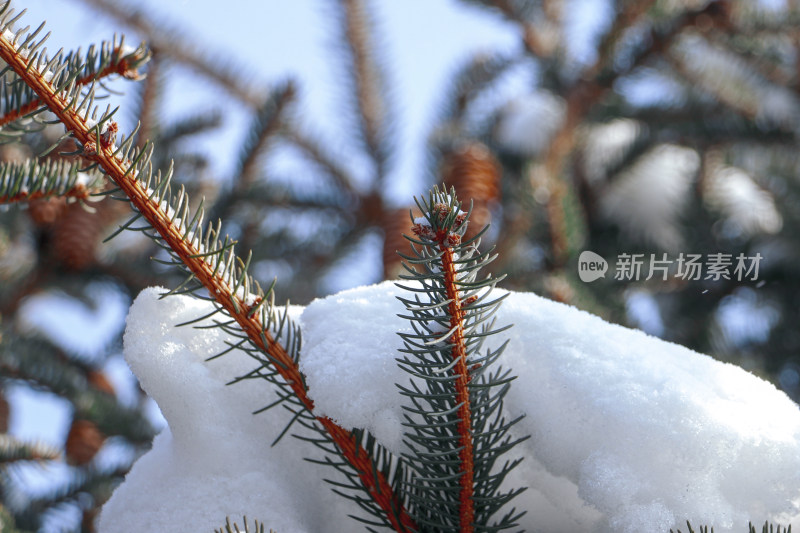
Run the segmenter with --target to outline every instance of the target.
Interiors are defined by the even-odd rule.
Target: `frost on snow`
[[[527,415],[515,429],[533,437],[511,452],[526,457],[507,482],[528,488],[513,504],[528,511],[521,524],[526,530],[550,532],[667,531],[686,523],[714,525],[715,531],[744,531],[749,521],[776,520],[787,526],[800,511],[800,409],[781,392],[743,370],[636,331],[607,323],[585,312],[526,293],[511,293],[497,313],[498,325],[516,325],[490,340],[498,345],[507,338],[510,342],[500,362],[518,375],[505,402],[509,416]],[[228,517],[250,516],[281,532],[346,532],[361,528],[346,514],[354,512],[348,501],[332,494],[321,480],[333,471],[301,460],[316,453],[313,448],[288,438],[272,449],[269,445],[289,418],[277,409],[255,416],[250,413],[274,400],[265,382],[253,379],[226,388],[225,382],[252,369],[254,362],[239,352],[206,363],[204,359],[226,348],[224,335],[216,330],[173,326],[209,312],[208,303],[177,296],[158,301],[159,290],[149,288],[138,297],[131,309],[125,337],[125,356],[147,392],[158,402],[169,424],[103,509],[98,526],[101,532],[140,531],[175,523],[188,530],[210,530]],[[402,291],[388,282],[345,292],[311,303],[299,317],[304,337],[301,364],[318,411],[347,427],[366,427],[391,450],[403,450],[400,399],[394,384],[409,379],[394,363],[402,344],[396,333],[409,327],[397,315],[405,310],[396,297]]]

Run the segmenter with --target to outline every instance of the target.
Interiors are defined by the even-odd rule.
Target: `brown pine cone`
[[[111,233],[113,224],[125,211],[125,206],[118,202],[104,201],[92,205],[96,212],[88,211],[78,203],[68,204],[63,214],[53,227],[51,238],[53,257],[66,268],[73,270],[82,270],[88,268],[97,263],[97,251],[104,238]]]
[[[106,437],[93,422],[86,420],[74,419],[66,441],[65,450],[67,460],[70,464],[83,466],[91,461],[102,446]]]
[[[67,206],[66,198],[53,197],[55,198],[41,199],[30,201],[28,212],[30,217],[36,226],[40,227],[53,225],[64,212]]]
[[[406,255],[412,255],[412,251],[408,240],[404,238],[403,234],[413,236],[412,229],[412,221],[409,215],[410,208],[400,208],[398,209],[385,209],[381,218],[381,225],[385,235],[383,251],[384,279],[397,279],[398,275],[406,271],[401,264],[403,260],[397,252],[399,251]]]
[[[486,225],[491,221],[491,206],[500,199],[501,166],[485,144],[475,141],[470,141],[461,145],[444,156],[441,168],[441,173],[444,184],[448,187],[455,187],[457,195],[462,202],[465,210],[469,207],[471,200],[473,203],[473,209],[466,235],[467,239],[471,238]]]

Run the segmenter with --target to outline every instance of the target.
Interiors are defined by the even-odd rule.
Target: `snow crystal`
[[[4,29],[2,33],[1,37],[11,43],[14,44],[15,38],[15,32],[14,32],[9,29]],[[16,45],[13,47],[16,49]]]
[[[510,341],[500,363],[517,374],[504,406],[509,416],[526,415],[514,430],[532,437],[510,453],[526,457],[507,479],[508,487],[530,487],[513,504],[528,511],[520,525],[528,530],[554,532],[663,531],[691,523],[713,525],[716,531],[741,531],[748,523],[796,517],[800,500],[800,409],[776,388],[739,368],[629,329],[613,325],[585,312],[526,293],[511,293],[497,312],[498,325],[516,325],[488,342]],[[180,522],[185,529],[202,531],[245,513],[282,532],[353,531],[360,527],[345,515],[354,510],[345,499],[334,496],[319,480],[333,473],[300,460],[314,448],[283,442],[270,449],[269,444],[288,418],[277,411],[254,416],[249,412],[269,403],[274,396],[260,379],[225,387],[226,381],[253,368],[254,363],[238,351],[207,363],[204,359],[225,347],[225,335],[214,329],[175,328],[174,324],[208,313],[208,304],[182,296],[158,300],[158,289],[143,291],[132,307],[125,336],[125,356],[147,392],[159,403],[169,424],[102,511],[99,532],[140,531]],[[394,361],[402,344],[396,332],[410,329],[397,315],[406,311],[396,297],[404,291],[388,282],[347,291],[313,302],[299,316],[304,338],[301,364],[317,414],[329,416],[346,427],[366,427],[391,450],[402,451],[401,398],[395,384],[409,381]]]

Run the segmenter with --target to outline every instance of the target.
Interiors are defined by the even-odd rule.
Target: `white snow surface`
[[[252,412],[274,401],[275,396],[262,380],[250,380],[227,386],[229,381],[252,370],[257,364],[240,350],[211,361],[205,359],[228,348],[223,342],[232,340],[217,329],[196,329],[190,326],[176,327],[180,323],[206,315],[212,310],[210,303],[184,296],[158,297],[167,289],[149,288],[141,292],[130,309],[124,340],[125,358],[144,389],[159,405],[169,425],[155,439],[151,450],[139,459],[104,507],[97,523],[98,531],[106,533],[128,533],[174,529],[209,533],[225,524],[226,515],[243,527],[243,515],[260,521],[279,532],[326,532],[345,533],[353,531],[353,521],[337,509],[340,499],[320,480],[329,470],[302,460],[315,452],[289,437],[274,447],[269,446],[290,419],[281,407],[254,416]]]
[[[745,531],[749,520],[757,524],[769,519],[789,526],[800,512],[800,409],[775,387],[739,368],[633,330],[610,324],[588,313],[527,293],[510,293],[497,313],[498,326],[513,323],[515,327],[492,338],[493,346],[510,341],[500,361],[518,376],[505,400],[508,417],[525,416],[514,432],[532,436],[508,455],[526,457],[507,480],[507,487],[529,487],[513,504],[528,511],[520,523],[525,530],[546,532],[669,531],[686,523],[714,525],[715,531]],[[224,348],[225,335],[216,330],[173,326],[209,312],[208,303],[177,296],[157,300],[162,289],[147,289],[133,302],[125,336],[125,356],[147,392],[158,402],[170,426],[138,462],[104,508],[98,523],[100,533],[157,530],[167,524],[181,524],[181,529],[209,531],[229,517],[250,516],[281,532],[330,532],[362,530],[346,513],[355,511],[346,500],[332,494],[320,479],[334,475],[331,469],[311,465],[300,458],[317,455],[312,447],[288,437],[272,449],[268,446],[289,418],[278,409],[254,416],[250,412],[271,402],[274,395],[260,379],[225,387],[225,382],[252,369],[254,364],[244,353],[231,353],[207,363],[203,360]],[[299,316],[304,338],[301,362],[318,415],[327,415],[346,427],[366,427],[391,450],[402,450],[401,398],[395,385],[409,380],[394,362],[402,343],[396,332],[410,329],[397,315],[406,309],[395,297],[405,292],[389,282],[343,292],[311,303]]]

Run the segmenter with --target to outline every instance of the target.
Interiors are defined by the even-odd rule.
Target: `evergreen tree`
[[[405,271],[395,250],[424,265],[439,260],[425,234],[387,194],[389,169],[396,150],[388,79],[368,1],[336,1],[342,55],[348,62],[341,81],[351,88],[351,133],[371,171],[368,187],[360,187],[345,162],[292,112],[296,84],[285,82],[261,93],[243,81],[239,71],[201,52],[180,32],[140,14],[133,6],[102,0],[82,0],[141,35],[149,47],[130,48],[118,39],[82,52],[47,54],[38,30],[29,33],[6,12],[0,55],[5,63],[1,102],[0,201],[10,206],[0,211],[0,314],[3,319],[0,365],[3,386],[54,392],[72,407],[71,427],[62,452],[72,466],[67,480],[42,499],[24,501],[17,475],[19,462],[53,461],[57,452],[7,436],[0,456],[7,465],[1,488],[5,529],[36,530],[46,515],[68,503],[85,511],[84,530],[90,531],[93,513],[153,435],[141,402],[132,407],[119,401],[101,369],[119,345],[112,341],[105,355],[89,360],[42,333],[24,328],[24,299],[39,290],[60,291],[90,307],[109,289],[132,295],[147,285],[162,284],[179,293],[208,288],[246,348],[266,367],[297,422],[319,434],[314,442],[333,458],[355,448],[340,467],[349,481],[346,493],[395,530],[424,529],[422,519],[461,501],[427,509],[429,485],[414,485],[411,470],[423,471],[424,439],[436,425],[424,413],[442,407],[429,399],[441,389],[405,389],[420,417],[408,438],[421,446],[403,476],[388,468],[396,462],[367,435],[355,435],[312,415],[297,363],[296,331],[247,272],[248,266],[287,265],[279,283],[282,297],[307,302],[320,288],[310,282],[343,265],[375,231],[383,234],[384,275],[393,278]],[[608,1],[612,14],[588,60],[575,55],[570,43],[568,3],[556,0],[464,0],[514,24],[522,41],[518,53],[471,57],[454,75],[431,135],[428,182],[454,187],[461,199],[472,204],[470,227],[458,228],[458,237],[469,243],[489,220],[493,226],[481,239],[496,246],[500,258],[489,265],[479,253],[474,262],[510,288],[534,291],[585,308],[616,322],[639,325],[636,302],[650,303],[657,311],[656,332],[667,339],[745,365],[779,383],[792,397],[800,397],[797,322],[797,152],[794,148],[799,119],[796,24],[800,13],[794,2],[772,9],[747,0],[686,0]],[[184,140],[218,126],[220,115],[189,117],[175,124],[161,124],[159,106],[168,63],[188,64],[251,108],[252,124],[230,184],[202,203],[194,200],[214,190],[206,155],[187,150]],[[303,187],[268,178],[260,158],[278,143],[292,145],[319,170]],[[112,112],[97,112],[94,100],[107,92],[106,82],[118,77],[133,81],[138,130],[122,138]],[[408,300],[420,336],[442,333],[432,325],[453,316],[429,285],[428,301]],[[605,278],[587,284],[578,277],[580,253],[588,249],[614,263]],[[506,76],[521,70],[533,73],[529,94],[506,101],[497,96]],[[99,449],[110,441],[131,448],[130,459],[110,467],[95,459]],[[496,355],[491,350],[474,373],[502,390],[508,376],[488,370]],[[494,406],[471,421],[500,433],[510,423],[494,418]],[[120,226],[154,237],[100,244]],[[418,377],[424,376],[415,340],[410,338],[405,366]],[[419,206],[430,227],[441,223],[430,210],[443,200]],[[730,325],[742,315],[761,325],[746,331]],[[408,481],[408,501],[396,494],[398,478]],[[475,474],[489,480],[493,455]],[[2,401],[0,429],[8,431],[7,403]],[[320,231],[291,231],[299,219]],[[133,204],[137,216],[127,223],[128,209],[115,196]],[[510,498],[484,487],[498,506]],[[230,234],[249,258],[237,259]],[[479,305],[460,328],[487,311]],[[475,513],[486,522],[497,507]],[[201,216],[222,223],[206,230]],[[417,249],[402,241],[403,232],[416,241]],[[621,269],[641,259],[640,271]],[[444,352],[428,347],[425,352],[440,358]],[[453,225],[455,211],[441,220]]]

